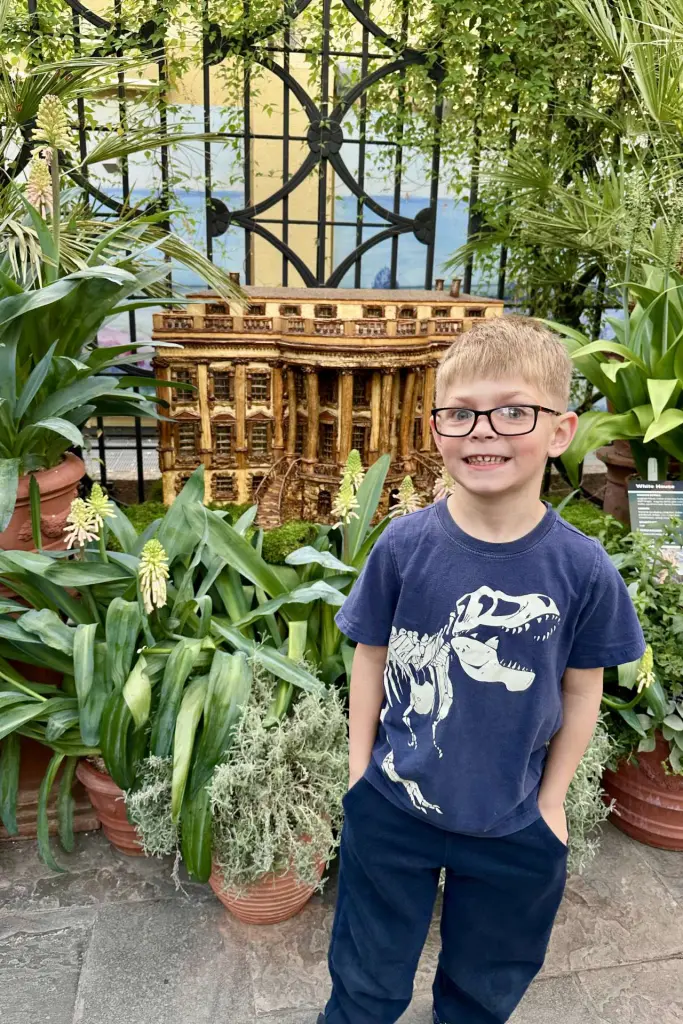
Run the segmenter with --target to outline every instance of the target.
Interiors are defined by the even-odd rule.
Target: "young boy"
[[[430,925],[441,869],[445,867],[440,956],[433,988],[434,1024],[494,1024],[507,1021],[542,964],[565,883],[568,834],[563,804],[571,780],[592,735],[600,707],[603,668],[640,659],[645,644],[628,592],[599,543],[570,526],[539,498],[546,460],[566,451],[578,426],[576,414],[567,410],[572,365],[559,339],[533,321],[512,317],[485,321],[452,344],[438,370],[431,430],[455,487],[449,498],[393,522],[378,541],[336,622],[356,644],[350,695],[350,787],[345,797],[338,900],[329,954],[333,991],[318,1024],[394,1024],[410,1003],[416,966]]]

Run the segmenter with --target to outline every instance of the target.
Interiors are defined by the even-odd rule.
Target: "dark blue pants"
[[[504,838],[486,838],[446,832],[399,809],[362,779],[343,797],[346,815],[341,839],[339,892],[329,954],[333,991],[324,1013],[326,1024],[394,1024],[411,1002],[414,976],[431,921],[442,866],[447,869],[441,925],[441,951],[433,991],[435,1018],[442,1024],[496,1024],[507,1021],[541,967],[566,880],[567,849],[542,819]]]

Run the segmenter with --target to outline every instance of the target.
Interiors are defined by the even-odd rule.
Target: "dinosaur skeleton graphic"
[[[419,637],[416,631],[392,628],[384,677],[386,701],[381,717],[383,721],[388,709],[398,702],[409,686],[409,701],[402,718],[410,734],[409,746],[416,747],[417,739],[411,723],[411,714],[432,716],[432,740],[439,757],[444,756],[436,737],[438,725],[448,717],[453,701],[453,687],[450,675],[451,656],[455,654],[464,672],[473,679],[487,683],[502,683],[509,692],[524,691],[530,687],[535,677],[534,671],[515,662],[506,661],[499,657],[500,634],[526,633],[536,642],[546,641],[557,628],[560,617],[557,607],[551,598],[543,594],[511,595],[483,586],[459,599],[445,626],[436,634]],[[442,813],[440,808],[426,800],[416,783],[399,776],[395,768],[393,751],[389,751],[382,764],[382,769],[389,779],[404,786],[414,806],[423,811]]]

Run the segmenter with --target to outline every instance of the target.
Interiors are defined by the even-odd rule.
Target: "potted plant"
[[[229,751],[215,769],[206,787],[213,854],[209,883],[221,902],[241,921],[254,924],[280,923],[299,912],[322,883],[323,872],[337,845],[342,813],[341,802],[348,780],[346,718],[341,697],[336,688],[323,688],[318,692],[301,692],[283,715],[273,715],[272,696],[278,681],[257,667],[250,696],[245,704]],[[171,853],[180,845],[190,874],[197,876],[197,865],[192,844],[185,835],[185,818],[174,832],[171,811],[171,761],[152,757],[141,767],[146,783],[135,793],[127,795],[129,814],[136,825],[146,852],[152,854]]]
[[[222,590],[229,567],[220,561],[207,575],[201,559],[207,555],[208,533],[195,540],[186,528],[185,508],[203,499],[203,468],[198,469],[164,517],[138,536],[132,525],[101,492],[72,502],[68,542],[78,550],[75,557],[58,553],[0,552],[0,582],[10,586],[24,601],[0,604],[0,734],[3,782],[0,812],[8,832],[14,825],[20,752],[15,735],[37,739],[55,751],[41,789],[38,836],[42,855],[55,867],[47,842],[46,803],[58,769],[72,779],[78,757],[90,757],[92,766],[77,769],[84,784],[108,790],[104,821],[114,840],[125,823],[106,820],[113,806],[121,811],[122,790],[135,790],[139,763],[148,755],[173,757],[172,789],[174,821],[183,813],[198,814],[186,785],[205,800],[198,778],[207,782],[216,763],[229,744],[237,710],[248,683],[246,656],[292,687],[315,691],[323,686],[314,675],[276,649],[266,649],[238,632],[239,648],[233,655],[230,639],[213,633],[211,588]],[[63,675],[62,691],[32,683],[13,665],[50,667]],[[255,509],[234,526],[237,537],[252,523]],[[107,534],[112,530],[122,551],[107,552]],[[64,813],[69,811],[69,787],[65,782]]]
[[[680,545],[683,538],[680,526],[672,526],[663,546],[635,532],[608,544],[612,558],[628,584],[649,646],[642,663],[620,667],[620,684],[631,689],[633,697],[627,702],[620,701],[608,681],[603,702],[608,712],[607,723],[616,745],[610,768],[605,772],[604,785],[608,797],[616,802],[612,821],[623,831],[642,842],[667,849],[683,850],[683,582],[678,574],[671,545]]]
[[[66,188],[70,178],[99,163],[166,144],[199,138],[196,134],[176,133],[167,136],[146,128],[109,136],[97,143],[79,163],[74,162],[75,143],[65,104],[80,97],[84,88],[97,92],[98,78],[116,71],[117,63],[103,58],[52,65],[19,77],[6,68],[0,56],[0,67],[6,87],[0,100],[3,151],[16,142],[21,143],[22,169],[30,153],[27,184],[20,186],[6,176],[0,185],[3,216],[0,238],[0,548],[59,548],[66,516],[85,468],[81,460],[67,449],[84,445],[81,427],[94,415],[158,416],[156,399],[150,400],[133,388],[154,386],[155,381],[133,375],[113,376],[112,368],[136,359],[136,351],[144,342],[99,349],[96,333],[110,319],[141,307],[179,301],[168,294],[168,263],[149,257],[151,247],[199,273],[221,294],[239,301],[240,291],[231,279],[190,246],[162,228],[167,212],[141,214],[133,210],[120,218],[92,216]],[[41,505],[40,531],[31,532],[28,502]],[[22,133],[34,123],[30,145]]]
[[[628,296],[624,300],[626,308],[624,319],[607,318],[615,331],[616,341],[592,340],[573,329],[550,321],[548,325],[561,334],[573,361],[581,373],[609,400],[608,412],[588,411],[580,415],[577,433],[563,461],[573,482],[578,482],[579,467],[585,456],[594,449],[609,466],[604,510],[628,523],[627,479],[636,471],[646,479],[648,458],[657,458],[659,479],[666,479],[671,472],[679,473],[683,458],[683,279],[677,271],[651,266],[642,268],[642,283],[629,282],[628,289],[636,298],[632,312],[628,313]],[[630,455],[623,444],[614,451],[600,446],[628,441]]]

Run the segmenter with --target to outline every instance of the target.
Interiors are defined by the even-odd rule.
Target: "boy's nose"
[[[470,435],[470,438],[479,440],[496,438],[497,436],[491,425],[487,416],[483,414],[480,414]]]

